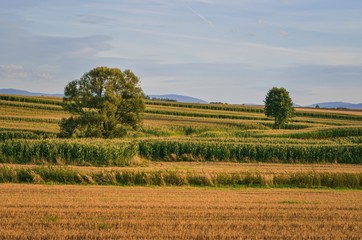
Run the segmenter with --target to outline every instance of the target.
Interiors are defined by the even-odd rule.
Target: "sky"
[[[262,104],[268,90],[273,87],[284,87],[289,91],[293,102],[302,105],[332,101],[362,103],[362,0],[153,0],[8,0],[0,0],[0,88],[13,88],[36,92],[63,93],[65,85],[97,66],[117,67],[122,70],[131,69],[140,79],[142,88],[146,94],[177,94],[195,97],[208,101],[241,104]]]

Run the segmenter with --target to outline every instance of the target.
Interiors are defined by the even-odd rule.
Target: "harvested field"
[[[191,188],[171,188],[115,187],[54,186],[2,184],[0,188],[0,239],[81,239],[88,238],[115,239],[119,238],[126,239],[134,238],[151,239],[185,239],[196,238],[200,239],[211,238],[217,239],[256,238],[283,238],[360,239],[362,235],[362,191],[299,190],[249,189],[238,190]]]

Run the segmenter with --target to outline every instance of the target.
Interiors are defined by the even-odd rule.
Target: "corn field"
[[[34,163],[63,164],[82,165],[105,166],[120,166],[124,165],[137,154],[137,144],[133,142],[119,141],[113,144],[108,144],[107,142],[96,140],[76,140],[74,141],[53,139],[47,140],[11,140],[0,143],[0,161],[3,163]]]
[[[244,162],[255,161],[260,162],[307,163],[327,163],[325,162],[337,163],[362,164],[362,144],[349,144],[342,147],[338,147],[334,145],[307,145],[285,144],[281,145],[267,144],[258,144],[254,143],[250,144],[222,143],[209,142],[177,141],[165,140],[167,141],[153,140],[148,141],[141,141],[139,145],[139,155],[143,157],[155,160],[174,161],[180,160],[189,161],[231,161]]]
[[[128,166],[134,158],[141,158],[156,162],[229,162],[246,163],[250,162],[259,163],[303,163],[314,164],[319,163],[362,164],[362,126],[361,115],[358,111],[297,110],[297,118],[280,130],[272,129],[273,124],[272,119],[266,118],[261,107],[254,107],[220,104],[195,104],[155,101],[147,101],[144,125],[140,132],[130,131],[125,139],[102,140],[98,139],[58,139],[57,135],[59,128],[58,124],[61,119],[67,116],[61,107],[62,101],[58,98],[47,98],[1,95],[0,100],[0,162],[6,164],[41,164],[91,166]]]
[[[345,144],[341,147],[334,144],[298,144],[238,143],[198,141],[144,140],[125,141],[113,140],[65,140],[55,139],[33,140],[20,140],[8,140],[0,143],[0,162],[5,163],[31,163],[40,160],[53,164],[59,162],[66,164],[104,166],[113,166],[126,165],[128,161],[137,155],[149,159],[156,161],[211,161],[252,162],[260,162],[301,163],[331,163],[362,164],[362,144]]]

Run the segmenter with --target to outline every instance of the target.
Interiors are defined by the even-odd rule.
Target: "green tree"
[[[129,69],[122,72],[119,68],[97,67],[84,74],[79,80],[73,80],[66,85],[63,99],[64,105],[64,109],[72,114],[70,118],[62,120],[60,124],[61,131],[60,135],[63,137],[101,137],[108,138],[124,136],[129,128],[138,129],[142,123],[142,113],[145,109],[144,98],[144,94],[139,84],[139,79]]]
[[[274,128],[278,129],[284,126],[288,121],[294,114],[294,110],[292,100],[290,96],[289,97],[289,93],[285,88],[281,88],[273,87],[273,88],[269,90],[264,101],[265,106],[264,111],[266,116],[268,117],[272,117],[275,119]]]

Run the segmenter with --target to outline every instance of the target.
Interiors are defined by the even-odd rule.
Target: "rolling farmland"
[[[306,238],[314,237],[331,238],[360,238],[362,234],[360,201],[362,184],[362,111],[313,109],[296,108],[296,117],[284,129],[274,130],[272,119],[266,118],[261,107],[220,104],[194,104],[159,101],[147,101],[143,127],[139,132],[131,131],[123,139],[58,139],[60,119],[69,115],[61,107],[61,98],[0,95],[0,187],[2,193],[0,197],[1,238],[14,239],[36,233],[37,238],[93,238],[97,236],[105,238],[127,238],[131,237],[162,238],[222,238],[279,237],[292,238],[296,235]],[[57,186],[46,186],[42,184],[54,184]],[[156,219],[156,212],[162,216]]]
[[[283,129],[277,130],[272,129],[272,120],[265,117],[260,107],[252,107],[232,105],[190,104],[156,101],[148,101],[144,118],[144,128],[138,132],[130,132],[127,137],[121,140],[94,140],[90,141],[86,139],[77,140],[55,139],[59,129],[58,122],[68,114],[62,110],[60,98],[45,98],[6,96],[0,96],[1,115],[0,139],[5,140],[1,145],[0,160],[4,163],[31,163],[40,159],[46,162],[51,163],[60,160],[67,164],[77,165],[112,166],[121,166],[128,165],[132,158],[136,156],[153,161],[200,161],[241,162],[302,163],[328,163],[361,164],[362,160],[361,144],[362,140],[362,117],[359,111],[337,110],[322,110],[298,109],[294,120]]]
[[[220,104],[193,104],[158,101],[147,101],[143,128],[138,132],[130,131],[127,137],[120,139],[57,139],[59,121],[68,114],[61,109],[61,98],[0,95],[0,126],[0,162],[6,164],[1,169],[0,182],[7,182],[28,182],[36,182],[40,179],[33,176],[42,177],[43,182],[50,181],[45,172],[54,174],[64,167],[64,174],[81,176],[79,180],[66,180],[74,183],[81,182],[89,177],[97,178],[97,173],[93,176],[85,174],[75,166],[82,167],[114,168],[107,174],[124,180],[109,179],[98,183],[124,185],[204,185],[208,186],[231,185],[322,187],[338,187],[361,188],[362,170],[362,117],[359,111],[345,110],[297,109],[296,116],[284,129],[276,130],[272,129],[272,120],[265,117],[260,107],[256,107]],[[260,171],[258,166],[263,163],[276,164],[283,173],[266,174]],[[232,171],[216,173],[210,169],[210,163],[219,163],[218,168],[223,169],[228,163],[233,164]],[[191,170],[186,172],[174,167],[160,169],[156,167],[157,163],[185,164],[183,168]],[[289,171],[289,164],[303,166],[298,173]],[[358,170],[353,172],[334,171],[330,169],[346,169],[345,164]],[[307,167],[310,164],[327,164],[329,171],[322,168]],[[194,162],[204,164],[200,172],[193,167]],[[139,181],[135,180],[123,179],[126,170],[132,179],[144,179]],[[253,169],[244,168],[246,163],[255,165]],[[179,184],[173,183],[171,175],[176,179]],[[18,167],[25,164],[33,168]],[[44,165],[56,168],[45,169]],[[70,170],[65,165],[74,167]]]

